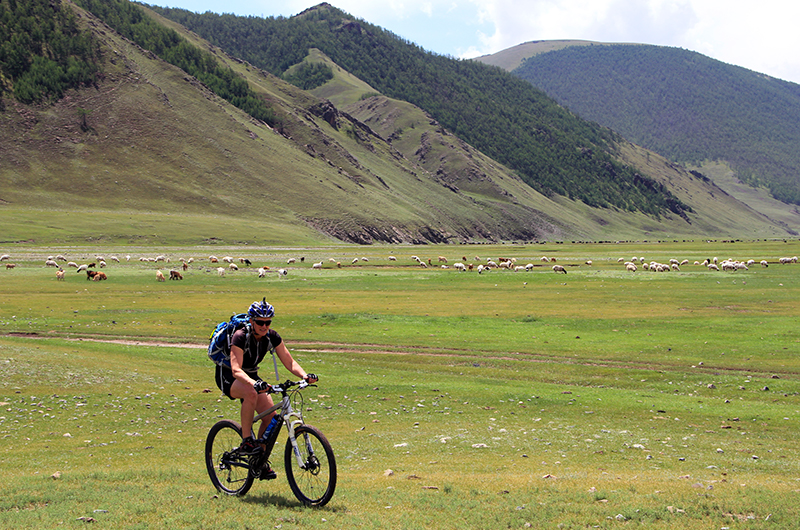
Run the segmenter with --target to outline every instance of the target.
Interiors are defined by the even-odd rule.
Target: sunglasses
[[[270,326],[272,321],[270,320],[253,320],[253,323],[260,326]]]

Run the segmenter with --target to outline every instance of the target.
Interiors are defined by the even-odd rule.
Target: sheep
[[[529,272],[530,271],[534,268],[534,264],[533,263],[529,263],[524,266],[525,270]]]
[[[175,270],[170,270],[170,275],[169,279],[172,280],[181,280],[184,278],[183,277],[179,271]]]
[[[56,261],[49,259],[45,261],[45,266],[47,266],[58,267],[58,263]]]
[[[258,269],[258,277],[261,278],[265,277],[266,275],[266,269],[265,269],[262,267]]]
[[[481,264],[480,263],[477,267],[477,270],[478,274],[482,274],[483,271],[486,270],[488,271],[489,269],[485,267]]]
[[[549,262],[549,258],[547,256],[543,256],[539,259],[543,262]]]
[[[0,261],[3,261],[11,259],[11,255],[7,254],[2,254],[4,255],[0,256]]]
[[[282,268],[277,271],[279,276],[287,276],[289,270]]]
[[[87,278],[87,280],[93,280],[96,275],[97,275],[97,271],[90,270],[86,270]]]
[[[456,269],[461,272],[466,272],[466,267],[464,263],[462,262],[457,262],[452,266]]]
[[[55,257],[56,262],[57,261],[67,262],[67,258],[64,256],[60,254]]]
[[[355,264],[358,263],[358,258],[354,258],[351,263],[351,264]]]
[[[17,265],[13,263],[9,263],[7,264],[6,265],[6,269],[14,269],[16,266]]]
[[[120,259],[119,258],[115,256],[111,256],[110,259],[116,263],[119,263],[120,261]]]
[[[287,264],[292,264],[296,262],[296,258],[290,258],[287,260]]]
[[[156,270],[156,275],[157,281],[161,282],[165,281],[165,278],[161,270]]]
[[[567,274],[567,272],[565,268],[561,265],[553,265],[552,270],[557,273],[562,273]]]
[[[102,268],[106,267],[106,261],[102,260],[98,262],[100,268]]]
[[[761,260],[761,262],[760,263],[763,268],[768,268],[768,262],[765,260]]]
[[[312,263],[312,269],[322,269],[323,265],[323,262]]]
[[[218,263],[218,261],[219,261],[217,257],[212,255],[213,256],[209,256],[209,261],[212,263]]]
[[[688,259],[685,259],[681,261],[679,265],[682,266],[690,264]]]
[[[342,266],[341,262],[337,261],[336,264],[337,268],[341,268]]]
[[[74,262],[71,261],[67,263],[68,268],[69,267],[73,267],[77,269],[78,268],[78,264]]]
[[[671,269],[676,271],[680,271],[679,265],[677,264],[671,264]]]
[[[182,263],[182,268],[184,271],[188,270],[189,264],[185,262]]]
[[[103,272],[98,270],[92,278],[93,281],[98,281],[107,280],[107,275]]]
[[[391,256],[388,257],[389,261],[395,261],[398,259],[394,256],[389,255]]]
[[[592,260],[586,260],[585,263],[588,266],[592,266],[593,263]]]
[[[65,278],[65,272],[63,269],[59,268],[56,273],[56,277],[58,281],[66,279]]]
[[[226,256],[222,258],[222,261],[224,261],[230,264],[233,263],[234,259],[234,258],[230,256]]]
[[[225,275],[225,270],[223,267],[219,267],[216,269],[218,274],[220,277],[224,277]]]
[[[88,265],[86,264],[82,264],[76,268],[76,273],[79,273],[88,269]]]
[[[446,257],[442,256],[438,256],[438,262],[443,263],[448,263],[448,261]]]
[[[713,263],[709,263],[707,266],[708,269],[714,271],[718,271],[720,270],[718,266],[717,265]]]
[[[234,271],[238,270],[238,266],[234,263],[230,262],[229,265],[229,269],[233,271]]]
[[[362,257],[361,260],[362,261],[367,262],[370,260],[366,257]]]
[[[637,267],[634,263],[630,262],[629,262],[627,263],[626,264],[626,270],[630,272],[635,272],[637,271]]]

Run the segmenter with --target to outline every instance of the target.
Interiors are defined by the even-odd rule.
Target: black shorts
[[[231,369],[218,366],[216,368],[215,378],[216,384],[223,393],[225,395],[231,399],[237,399],[230,396],[230,389],[236,379],[234,377]],[[258,374],[247,372],[250,377],[257,381],[261,380]]]

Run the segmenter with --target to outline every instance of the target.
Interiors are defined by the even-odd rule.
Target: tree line
[[[60,99],[68,89],[92,85],[96,80],[98,73],[99,45],[90,32],[80,30],[75,13],[70,9],[50,0],[0,0],[0,98],[9,93],[20,102],[28,104]]]
[[[150,50],[165,61],[178,67],[196,78],[216,94],[255,118],[263,121],[274,127],[278,125],[275,113],[264,100],[254,93],[245,79],[217,61],[213,54],[198,48],[181,37],[175,30],[163,26],[151,18],[138,6],[126,0],[76,0],[77,4],[97,16],[119,33],[145,49]]]
[[[676,48],[639,45],[594,45],[571,47],[530,57],[512,73],[540,88],[579,115],[610,127],[632,141],[657,152],[676,162],[698,164],[706,160],[724,160],[729,162],[740,178],[752,185],[768,187],[774,197],[785,202],[800,204],[800,154],[796,147],[800,142],[800,86],[709,58],[698,53]]]
[[[493,158],[515,170],[526,183],[546,195],[564,195],[592,206],[644,212],[657,217],[667,210],[683,216],[690,208],[653,180],[616,161],[612,153],[614,144],[619,138],[609,130],[580,118],[561,107],[545,94],[528,83],[497,68],[430,53],[384,29],[353,18],[330,6],[324,4],[293,17],[242,17],[229,14],[195,13],[181,9],[149,7],[165,17],[181,24],[229,53],[278,76],[304,60],[310,48],[318,48],[337,64],[387,96],[413,103],[431,115],[444,127]]]

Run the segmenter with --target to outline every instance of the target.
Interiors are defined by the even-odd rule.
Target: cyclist
[[[269,394],[263,393],[269,386],[258,376],[258,366],[268,353],[276,354],[288,371],[312,384],[319,378],[313,374],[307,374],[294,359],[280,336],[271,326],[275,308],[264,300],[252,303],[248,309],[249,325],[236,331],[232,338],[230,355],[231,367],[216,366],[216,382],[221,391],[231,399],[239,399],[241,403],[241,422],[243,443],[240,447],[241,452],[247,454],[257,454],[263,449],[253,435],[253,419],[256,412],[261,412],[273,406],[273,400]],[[274,413],[262,419],[258,435],[262,436]],[[269,470],[273,478],[275,473]]]

